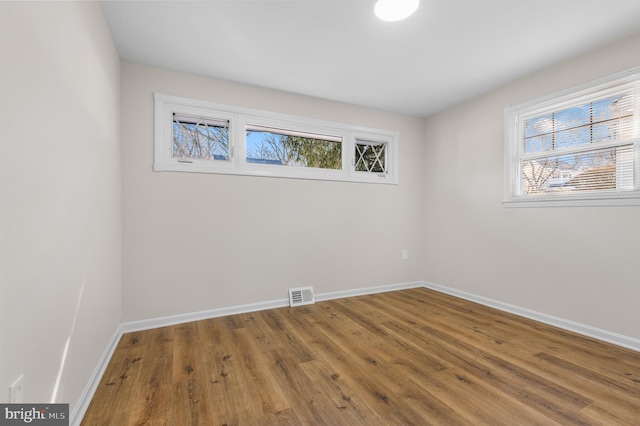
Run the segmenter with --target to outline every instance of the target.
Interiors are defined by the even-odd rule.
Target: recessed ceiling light
[[[376,15],[380,20],[391,22],[398,21],[407,18],[416,11],[419,5],[419,0],[378,0],[374,9]]]

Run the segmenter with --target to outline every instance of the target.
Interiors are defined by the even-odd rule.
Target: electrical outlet
[[[10,402],[15,404],[23,402],[23,375],[20,375],[10,386]]]
[[[408,258],[408,250],[404,249],[405,250],[402,250],[401,256],[403,260],[407,260]]]

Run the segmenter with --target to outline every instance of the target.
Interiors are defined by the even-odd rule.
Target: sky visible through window
[[[556,192],[592,191],[601,190],[614,190],[624,186],[632,185],[633,177],[632,168],[629,157],[629,147],[617,147],[598,150],[598,144],[620,140],[628,127],[633,116],[631,94],[623,93],[616,95],[530,118],[524,121],[522,147],[524,154],[541,154],[539,158],[521,161],[523,193],[530,194]],[[588,151],[570,152],[587,146]],[[593,144],[593,150],[588,149]],[[568,153],[562,156],[563,151]]]
[[[172,154],[173,158],[192,159],[222,160],[225,161],[229,160],[229,131],[228,124],[213,123],[203,118],[182,116],[184,117],[174,117],[173,124],[173,149]]]
[[[341,141],[322,139],[322,134],[315,137],[303,134],[299,135],[284,131],[280,133],[276,128],[272,131],[262,130],[263,131],[247,130],[246,135],[246,162],[255,163],[303,167],[309,167],[338,170],[342,168],[342,145]]]
[[[525,145],[525,153],[545,151],[589,143],[616,139],[616,135],[620,118],[623,113],[620,103],[623,94],[536,117],[525,121],[524,135]]]

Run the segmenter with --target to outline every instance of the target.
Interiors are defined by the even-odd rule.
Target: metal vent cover
[[[313,287],[303,287],[290,289],[289,290],[290,307],[310,304],[314,304],[315,300],[313,292]]]

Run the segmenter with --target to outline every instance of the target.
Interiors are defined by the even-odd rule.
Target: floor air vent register
[[[289,298],[291,307],[305,305],[310,304],[314,304],[315,302],[313,291],[313,287],[303,287],[299,288],[289,289]]]

